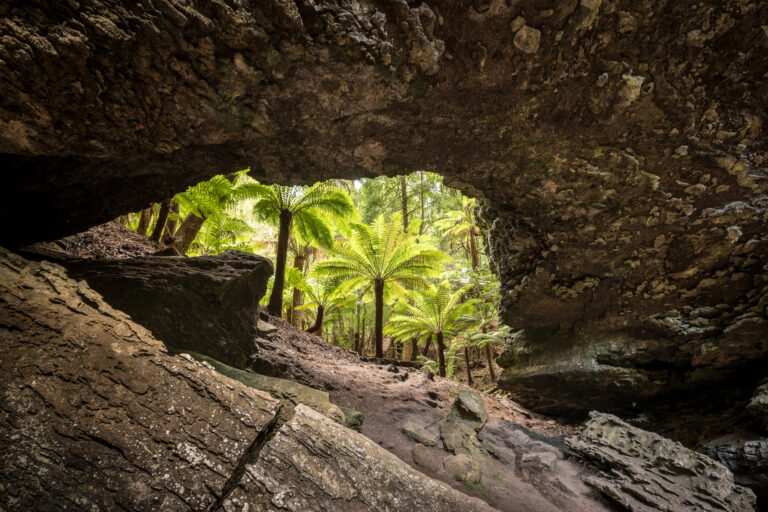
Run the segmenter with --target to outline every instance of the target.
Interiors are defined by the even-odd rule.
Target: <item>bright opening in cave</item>
[[[498,320],[499,283],[489,266],[485,231],[477,215],[476,201],[443,184],[442,176],[424,171],[400,176],[328,181],[310,186],[262,185],[245,171],[212,177],[146,209],[120,216],[115,222],[158,245],[154,248],[191,256],[214,256],[230,249],[266,256],[279,266],[270,281],[261,305],[276,317],[323,338],[328,343],[357,352],[361,356],[413,362],[434,373],[486,389],[494,389],[498,370],[494,362],[510,329]],[[281,213],[290,212],[290,221],[281,233]],[[274,280],[282,281],[280,298],[275,296]],[[445,301],[451,304],[447,311],[438,311],[435,307]],[[380,287],[382,293],[378,303],[375,295]],[[381,308],[377,326],[377,303]],[[373,236],[372,244],[364,245]]]

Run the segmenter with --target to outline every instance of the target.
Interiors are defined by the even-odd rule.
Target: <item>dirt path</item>
[[[509,399],[481,394],[490,419],[479,435],[484,447],[496,455],[484,464],[482,482],[469,485],[457,480],[443,465],[446,453],[439,444],[434,447],[421,446],[401,432],[405,425],[425,428],[428,435],[439,440],[439,422],[449,411],[459,391],[468,387],[454,381],[428,375],[420,370],[361,361],[357,354],[329,345],[319,338],[303,332],[276,318],[269,321],[279,329],[267,339],[259,339],[255,368],[329,392],[332,402],[362,412],[365,416],[362,433],[419,470],[471,495],[478,496],[501,511],[608,510],[582,481],[589,472],[563,452],[562,438],[575,430],[527,411]]]

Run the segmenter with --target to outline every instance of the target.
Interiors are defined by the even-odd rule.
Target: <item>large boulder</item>
[[[489,419],[482,398],[469,390],[461,390],[448,414],[441,421],[439,427],[440,435],[446,450],[453,454],[446,458],[443,463],[447,471],[452,474],[458,479],[470,484],[476,484],[481,482],[484,465],[489,456],[476,435]]]
[[[175,351],[190,351],[206,355],[234,367],[245,369],[255,351],[254,340],[259,333],[259,302],[266,290],[268,279],[273,271],[272,263],[266,258],[238,251],[229,250],[218,255],[193,258],[178,256],[147,256],[109,260],[78,260],[62,262],[72,276],[86,281],[90,287],[99,292],[110,305],[129,314],[133,320],[151,330],[154,335]]]
[[[97,510],[231,511],[236,510],[288,510],[304,512],[326,509],[408,511],[414,503],[422,510],[491,511],[490,507],[422,474],[366,438],[302,404],[295,405],[295,414],[281,415],[282,401],[216,371],[207,363],[168,354],[162,342],[123,313],[114,309],[83,282],[73,281],[60,266],[44,262],[35,264],[0,248],[0,339],[2,343],[0,405],[0,509],[10,511],[74,509]]]
[[[612,415],[600,413],[592,413],[582,432],[566,441],[569,447],[603,470],[601,475],[587,478],[587,483],[599,490],[609,499],[633,512],[652,512],[661,510],[669,512],[686,512],[692,510],[707,512],[750,512],[755,510],[755,496],[751,490],[735,485],[732,473],[722,464],[656,434],[634,427]]]

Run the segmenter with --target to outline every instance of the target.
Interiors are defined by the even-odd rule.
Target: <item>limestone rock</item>
[[[534,28],[526,25],[523,25],[517,32],[514,39],[514,43],[516,47],[525,53],[533,54],[537,52],[539,47],[541,35],[540,30]]]
[[[768,498],[768,438],[746,438],[740,435],[740,438],[730,439],[717,439],[709,442],[701,447],[701,451],[724,465],[733,473],[737,483],[750,488],[757,494],[759,503]]]
[[[406,423],[401,429],[402,433],[409,439],[417,443],[430,447],[437,446],[437,439],[426,431],[423,427],[412,423]]]
[[[109,305],[84,283],[71,280],[61,266],[45,263],[31,263],[0,248],[0,338],[3,344],[0,431],[0,505],[3,510],[29,510],[56,509],[69,502],[91,510],[203,510],[213,505],[256,437],[274,420],[279,404],[273,397],[225,377],[199,363],[172,356],[152,334]]]
[[[446,417],[440,423],[440,434],[446,449],[454,453],[483,453],[476,435],[488,419],[482,400],[478,395],[467,390],[462,390],[458,394],[453,406]]]
[[[699,510],[709,512],[730,512],[753,511],[755,507],[755,497],[752,491],[734,484],[733,475],[726,467],[704,455],[688,449],[679,444],[653,433],[636,428],[609,414],[593,413],[580,435],[566,439],[568,446],[604,470],[601,476],[588,478],[587,483],[599,490],[608,498],[632,512],[649,512],[657,510],[678,511]]]
[[[284,417],[291,416],[296,405],[303,404],[324,415],[334,421],[343,425],[347,424],[345,415],[340,407],[330,402],[329,394],[327,392],[312,388],[289,380],[272,377],[230,367],[211,358],[195,353],[181,355],[200,361],[209,365],[218,372],[228,377],[241,382],[250,387],[266,392],[283,403],[281,411]]]
[[[226,251],[219,255],[194,258],[147,256],[115,260],[79,260],[63,262],[72,276],[84,280],[114,307],[128,313],[137,322],[149,329],[170,348],[179,351],[190,351],[206,355],[231,366],[245,369],[255,350],[253,342],[258,333],[259,301],[266,291],[267,281],[273,270],[271,262],[265,258],[237,251]]]
[[[482,478],[482,466],[478,464],[468,454],[460,454],[456,455],[449,455],[443,460],[443,465],[448,473],[452,475],[457,479],[466,483],[475,484],[479,483]]]
[[[480,500],[464,495],[442,483],[425,477],[370,440],[331,421],[308,407],[297,405],[295,416],[281,427],[273,438],[261,451],[257,460],[247,465],[242,480],[222,504],[222,511],[252,509],[270,511],[284,510],[298,512],[321,510],[338,510],[341,502],[347,510],[366,511],[406,511],[419,510],[439,512],[449,510],[488,511],[493,510]]]
[[[361,433],[364,419],[364,414],[358,411],[344,407],[340,407],[343,413],[345,418],[345,425],[349,428]]]

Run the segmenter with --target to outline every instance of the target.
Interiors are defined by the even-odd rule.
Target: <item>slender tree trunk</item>
[[[154,228],[150,237],[150,239],[154,241],[159,243],[170,211],[170,207],[171,199],[166,199],[161,203],[157,220]]]
[[[345,328],[343,318],[343,316],[340,311],[337,315],[338,335],[339,338],[343,337],[345,332]]]
[[[471,228],[470,231],[469,236],[470,256],[472,269],[475,270],[479,267],[479,252],[476,241],[475,236]]]
[[[375,280],[374,283],[375,305],[375,357],[379,358],[383,358],[383,298],[384,282],[380,280]]]
[[[162,243],[167,246],[169,246],[173,244],[176,235],[176,231],[178,224],[176,218],[179,214],[179,205],[175,201],[171,200],[170,203],[170,214],[174,214],[174,218],[169,218],[166,222],[164,234],[162,238]]]
[[[418,353],[418,338],[414,338],[410,340],[411,346],[411,348],[410,361],[414,361],[417,359]]]
[[[301,304],[303,294],[299,289],[294,287],[293,291],[291,313],[291,318],[288,322],[295,326],[300,326],[302,316],[301,311],[297,311],[297,309]],[[302,250],[302,254],[296,254],[294,258],[293,266],[303,273],[305,264],[306,257]]]
[[[135,231],[143,236],[146,236],[150,223],[152,215],[153,208],[149,207],[141,211],[139,222]]]
[[[179,252],[183,255],[187,252],[197,234],[205,221],[205,217],[199,217],[193,213],[189,213],[179,228],[174,245]]]
[[[409,222],[408,221],[408,215],[407,192],[407,187],[406,176],[401,176],[401,192],[402,214],[403,228],[403,232],[407,232]]]
[[[421,224],[419,230],[419,234],[423,234],[424,230],[425,212],[424,186],[424,171],[420,171],[420,186],[421,220]]]
[[[467,382],[470,387],[474,387],[474,384],[471,373],[470,362],[470,358],[469,347],[465,346],[464,349],[465,361],[467,376]]]
[[[494,364],[492,354],[489,342],[485,345],[485,350],[489,368],[490,375],[492,380],[496,382],[496,377],[494,368]]]
[[[324,315],[324,305],[318,305],[317,313],[316,318],[314,325],[306,331],[322,337],[322,331]]]
[[[442,332],[437,332],[436,334],[438,357],[438,374],[441,378],[446,376],[445,360],[444,349],[444,336]]]
[[[129,219],[128,215],[120,215],[117,219],[118,223],[119,223],[122,225],[127,227],[128,225]]]
[[[362,324],[361,331],[361,344],[359,353],[362,355],[365,349],[366,341],[366,310],[364,306],[363,308]]]
[[[268,310],[271,315],[278,317],[282,317],[282,298],[285,281],[285,271],[290,233],[292,218],[292,212],[283,209],[280,214],[277,252],[275,270],[275,275],[272,292],[268,304]]]
[[[433,335],[431,334],[430,334],[426,341],[423,353],[426,357],[429,357],[429,352],[430,352],[433,339]]]

